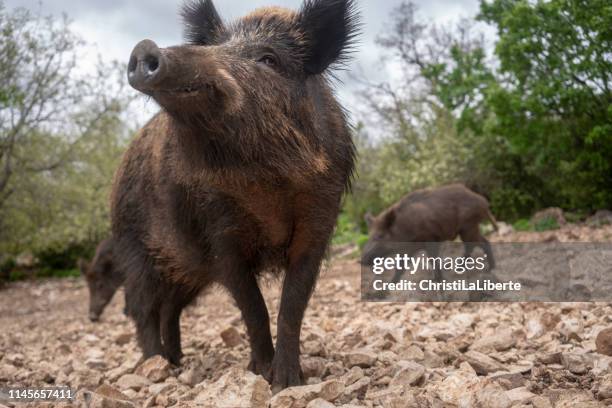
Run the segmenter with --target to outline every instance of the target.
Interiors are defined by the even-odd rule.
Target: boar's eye
[[[257,62],[261,63],[274,68],[274,67],[278,66],[278,62],[277,57],[271,54],[267,54],[260,57]]]

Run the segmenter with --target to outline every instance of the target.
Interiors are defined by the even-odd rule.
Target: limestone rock
[[[597,394],[600,399],[608,399],[612,398],[612,375],[607,375],[600,379],[598,386],[597,384]]]
[[[128,397],[123,393],[114,387],[108,384],[101,384],[95,391],[95,393],[110,399],[129,401],[129,397]]]
[[[583,354],[573,353],[562,353],[561,360],[564,367],[572,373],[580,375],[587,373],[592,367],[592,362],[587,356]]]
[[[522,403],[526,402],[537,395],[531,392],[525,387],[519,387],[506,391],[506,395],[513,403],[517,402]]]
[[[166,359],[159,355],[154,355],[156,356],[151,357],[145,361],[136,369],[135,374],[140,375],[148,379],[153,382],[160,382],[166,379],[170,374],[170,363]]]
[[[460,368],[452,373],[442,381],[442,383],[437,386],[437,396],[445,403],[457,405],[461,407],[468,407],[472,400],[472,395],[478,388],[480,381],[474,369],[466,362],[460,364]]]
[[[327,360],[324,358],[314,356],[316,357],[306,357],[302,358],[301,363],[302,370],[305,378],[313,377],[317,377],[321,378],[325,372]]]
[[[183,383],[189,386],[194,386],[199,383],[204,379],[205,374],[202,368],[198,365],[199,366],[192,367],[185,370],[178,376],[178,380]]]
[[[312,400],[307,404],[306,408],[333,408],[336,406],[335,405],[325,400],[320,398],[315,398],[317,399]]]
[[[344,359],[346,366],[350,368],[356,366],[363,368],[370,367],[374,365],[377,359],[377,355],[373,352],[369,350],[362,350],[364,349],[350,352],[344,355]]]
[[[410,386],[414,385],[418,383],[423,379],[425,372],[425,367],[418,363],[410,361],[401,361],[397,364],[400,368],[399,370],[392,379],[389,385],[392,387],[397,386]]]
[[[517,341],[517,337],[513,331],[508,329],[496,331],[493,335],[488,336],[484,336],[474,342],[469,348],[473,350],[484,352],[489,351],[504,351],[510,349],[516,345]]]
[[[233,327],[229,327],[221,332],[220,335],[222,339],[226,346],[232,348],[240,345],[243,341],[237,329]]]
[[[601,330],[598,334],[595,341],[596,345],[596,349],[598,353],[608,356],[612,356],[612,327]]]
[[[371,381],[370,377],[363,377],[351,384],[346,386],[341,397],[340,398],[340,402],[347,402],[356,399],[363,399],[369,388]]]
[[[123,390],[132,389],[137,391],[150,385],[151,381],[145,377],[139,375],[133,374],[126,374],[119,378],[116,383],[119,388]]]
[[[82,405],[91,408],[134,408],[137,406],[132,402],[131,402],[127,396],[110,386],[105,384],[97,388],[95,393],[85,390],[80,391],[75,398],[77,402],[82,402]]]
[[[128,332],[124,332],[115,337],[114,342],[118,345],[124,345],[130,342],[134,336],[133,334]]]
[[[350,385],[356,382],[365,376],[364,371],[364,370],[357,366],[353,366],[347,373],[343,375],[341,379],[345,385],[346,386]]]
[[[212,406],[220,408],[246,407],[259,408],[268,408],[271,396],[270,387],[266,380],[262,377],[238,368],[232,368],[225,374],[212,384],[202,384],[199,394],[194,398],[194,403],[204,406]]]
[[[558,323],[557,328],[560,334],[562,335],[564,339],[569,340],[581,341],[582,340],[581,336],[584,329],[584,325],[582,321],[578,319],[574,318],[564,318]]]
[[[482,408],[509,408],[513,402],[509,397],[504,389],[498,384],[490,382],[475,392],[474,397],[475,406]]]
[[[463,358],[471,365],[478,374],[485,375],[493,372],[500,371],[504,370],[504,366],[492,358],[484,354],[474,350],[472,350],[463,354]]]
[[[309,402],[317,398],[320,398],[326,401],[332,402],[338,398],[343,392],[345,388],[344,384],[339,380],[330,380],[318,384],[285,388],[274,396],[271,401],[271,408],[305,408]]]

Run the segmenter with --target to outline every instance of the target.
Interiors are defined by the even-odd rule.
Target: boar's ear
[[[185,26],[184,33],[184,37],[187,42],[192,44],[207,45],[213,43],[215,39],[224,29],[224,25],[222,20],[216,10],[212,0],[187,0],[184,4],[180,13]]]
[[[342,64],[347,58],[353,47],[353,42],[358,34],[359,22],[359,17],[354,0],[306,0],[299,13],[298,17],[301,30],[305,33],[307,46],[305,53],[305,71],[310,74],[320,74],[333,64]]]
[[[369,211],[364,215],[364,219],[368,228],[369,229],[374,220],[374,216]]]
[[[395,221],[396,215],[394,209],[390,209],[392,210],[387,211],[383,216],[382,224],[384,229],[390,228]]]

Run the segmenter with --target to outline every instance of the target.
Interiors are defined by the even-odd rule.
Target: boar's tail
[[[491,212],[490,209],[487,209],[487,217],[493,226],[495,230],[495,231],[499,231],[499,227],[498,226],[495,218]]]

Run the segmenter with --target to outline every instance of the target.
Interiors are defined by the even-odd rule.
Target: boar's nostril
[[[131,86],[139,90],[143,90],[151,88],[157,81],[162,76],[161,73],[163,66],[162,56],[160,50],[154,42],[150,40],[144,40],[137,44],[132,53],[128,65],[128,80]]]
[[[155,73],[159,66],[159,60],[157,56],[153,55],[146,55],[144,59],[144,66],[148,69],[148,73],[151,74]]]
[[[130,75],[137,69],[138,61],[137,57],[133,55],[130,58],[128,65],[128,74],[130,74]]]

